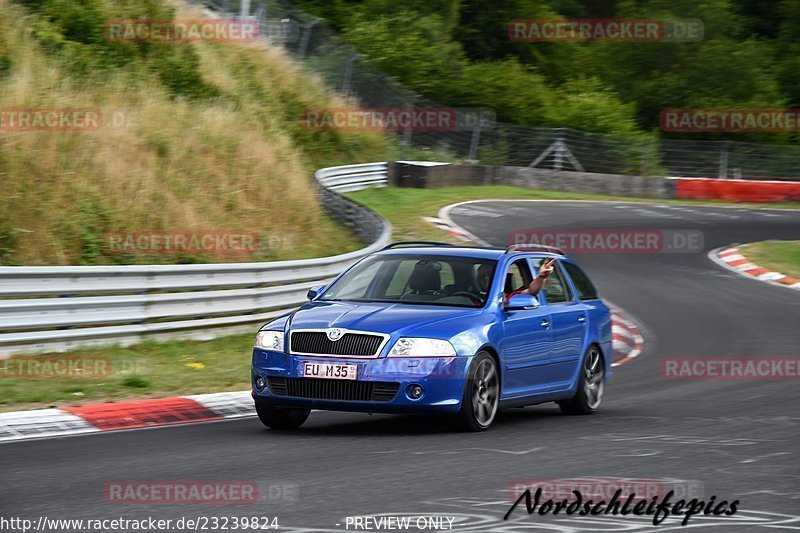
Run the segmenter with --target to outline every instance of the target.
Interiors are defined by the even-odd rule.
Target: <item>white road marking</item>
[[[418,450],[414,451],[406,449],[385,450],[368,452],[366,453],[375,454],[412,454],[410,455],[458,454],[465,451],[481,451],[514,455],[527,455],[541,450],[544,448],[538,447],[525,450],[512,450],[488,448],[476,447],[469,447],[469,448],[438,450]]]
[[[778,452],[776,453],[768,454],[759,456],[749,459],[739,461],[740,464],[745,464],[758,462],[759,460],[771,457],[786,455],[790,455],[790,452]]]
[[[489,208],[481,207],[461,207],[454,210],[454,214],[469,216],[485,217],[496,218],[506,216],[502,213],[498,213]]]
[[[748,439],[739,438],[727,439],[717,439],[706,437],[661,434],[659,435],[638,435],[625,433],[615,434],[607,434],[579,437],[583,440],[598,440],[609,442],[652,441],[667,444],[677,444],[681,445],[692,444],[728,446],[748,446],[761,444],[765,442],[771,442],[770,440]]]

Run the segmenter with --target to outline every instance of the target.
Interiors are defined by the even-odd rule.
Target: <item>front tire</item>
[[[255,404],[256,411],[261,422],[267,427],[274,429],[295,429],[300,427],[306,420],[310,413],[310,409],[294,408],[283,408],[277,407],[266,401],[256,399]]]
[[[591,345],[587,351],[582,362],[577,392],[572,399],[558,403],[563,413],[573,415],[585,415],[595,413],[602,401],[604,391],[605,377],[604,361],[599,349],[596,345]]]
[[[462,399],[460,412],[455,416],[458,429],[473,432],[484,431],[490,427],[498,410],[500,386],[499,373],[495,359],[487,352],[483,351],[478,353],[469,369]]]

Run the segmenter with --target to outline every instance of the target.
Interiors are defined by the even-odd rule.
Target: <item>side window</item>
[[[544,287],[547,299],[547,303],[562,303],[572,300],[572,298],[567,285],[560,270],[557,266],[546,281]]]
[[[527,288],[533,280],[526,259],[519,259],[509,266],[504,282],[504,286],[503,290],[506,295],[518,290]]]
[[[590,300],[599,298],[597,292],[594,286],[586,274],[576,265],[569,263],[563,263],[563,265],[574,284],[581,300]]]

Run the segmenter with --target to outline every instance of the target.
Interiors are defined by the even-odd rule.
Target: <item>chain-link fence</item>
[[[395,130],[403,150],[402,159],[454,161],[461,160],[490,165],[525,166],[602,173],[650,176],[676,176],[753,179],[800,180],[800,146],[663,138],[652,135],[633,138],[577,131],[565,128],[543,128],[495,122],[468,111],[454,110],[460,127],[434,131],[411,127]],[[362,108],[421,110],[446,108],[416,94],[373,65],[324,21],[301,10],[284,0],[196,0],[228,16],[244,16],[246,11],[260,22],[261,34],[290,54],[324,79],[326,83],[344,96],[354,98]]]

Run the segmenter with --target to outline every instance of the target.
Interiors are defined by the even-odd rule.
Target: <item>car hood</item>
[[[461,319],[479,315],[482,310],[470,308],[389,303],[349,302],[310,302],[294,313],[291,318],[290,329],[310,329],[339,328],[389,334],[405,335],[415,330],[440,322],[456,318]]]

